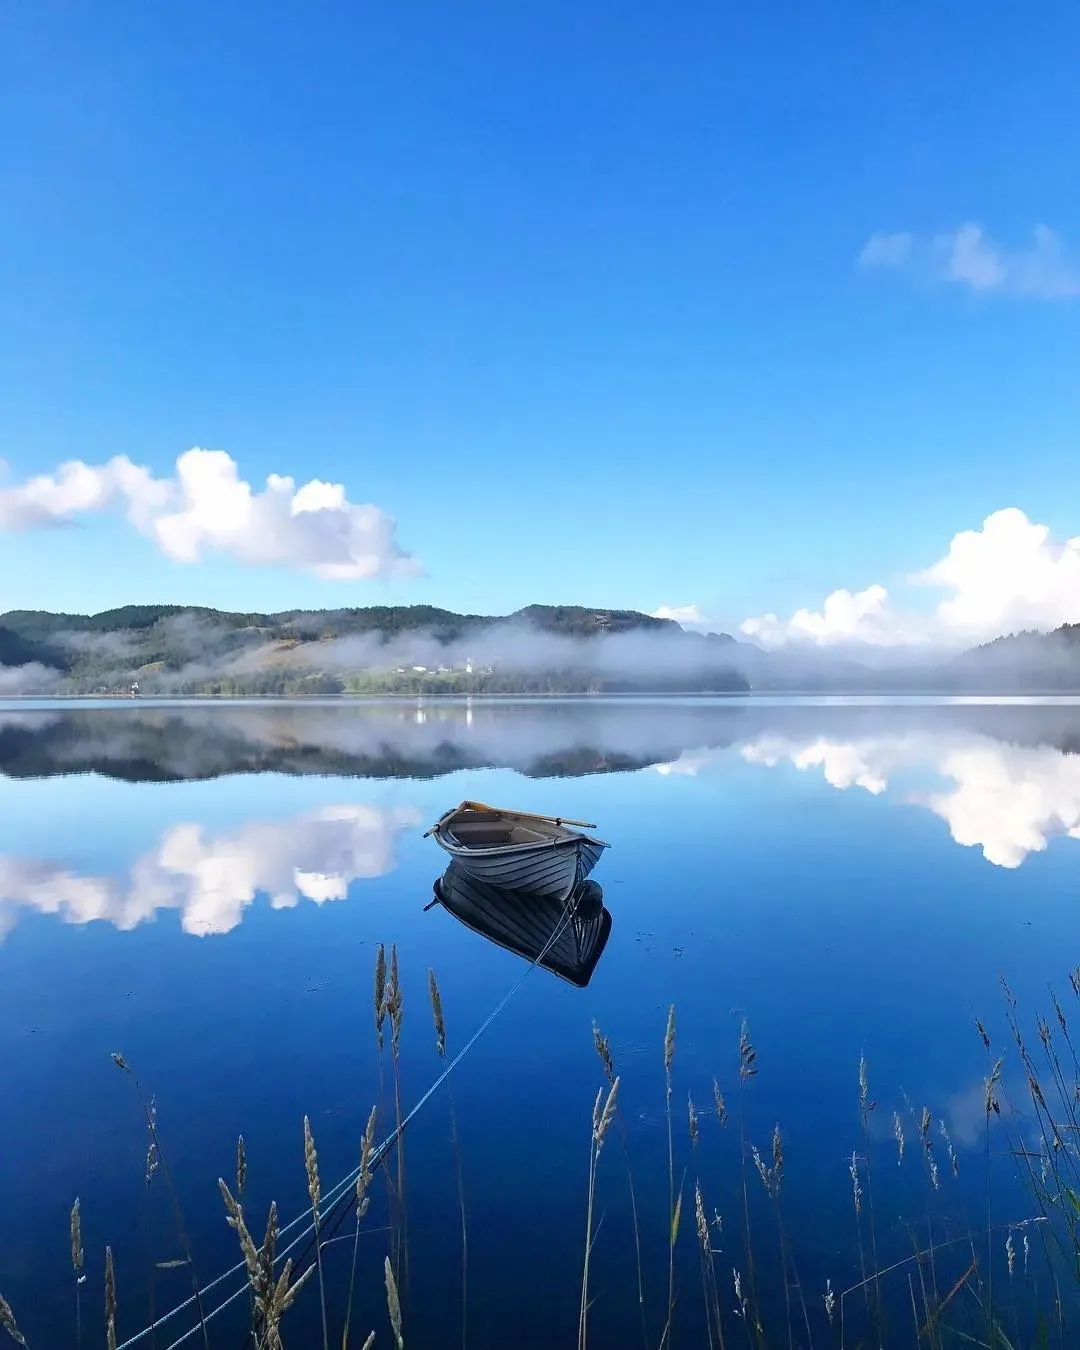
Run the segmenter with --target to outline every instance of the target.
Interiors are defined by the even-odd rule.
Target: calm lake
[[[1006,1287],[1037,1247],[1031,1199],[1006,1162],[1010,1139],[1038,1134],[1005,1105],[993,1116],[994,1213],[987,1219],[986,1075],[1007,1045],[1001,1092],[1023,1088],[1002,975],[1032,1043],[1037,1012],[1054,1021],[1047,985],[1080,1017],[1068,976],[1080,960],[1080,706],[1068,700],[994,702],[579,699],[549,702],[99,705],[0,704],[0,1286],[32,1348],[76,1343],[68,1212],[80,1197],[86,1280],[80,1291],[84,1343],[101,1345],[105,1244],[115,1256],[120,1344],[192,1294],[168,1183],[177,1195],[200,1287],[240,1260],[216,1181],[235,1187],[237,1135],[247,1141],[246,1211],[258,1242],[273,1198],[285,1226],[308,1206],[302,1120],[310,1117],[325,1195],[356,1166],[368,1111],[381,1100],[378,1139],[393,1130],[395,1092],[388,1023],[380,1060],[372,999],[376,947],[395,945],[401,979],[400,1102],[407,1112],[439,1076],[427,972],[438,974],[450,1059],[511,995],[404,1136],[404,1238],[381,1172],[359,1238],[352,1344],[391,1345],[383,1259],[397,1255],[407,1346],[462,1343],[462,1191],[467,1235],[466,1343],[479,1349],[577,1344],[594,1098],[606,1083],[591,1025],[600,1024],[620,1078],[618,1116],[597,1162],[588,1344],[659,1346],[667,1316],[671,1219],[664,1058],[668,1006],[676,1005],[672,1098],[674,1190],[683,1194],[674,1268],[673,1345],[709,1345],[693,1190],[699,1181],[728,1344],[744,1344],[733,1270],[784,1329],[769,1344],[839,1345],[822,1297],[905,1260],[882,1296],[913,1345],[931,1277],[941,1301],[975,1258],[965,1235],[979,1229]],[[463,798],[592,821],[610,846],[595,871],[612,931],[583,989],[480,936],[431,899],[447,859],[424,829]],[[340,1345],[355,1230],[350,1210],[324,1250],[330,1345]],[[285,1316],[287,1345],[323,1344],[315,1282]],[[243,1347],[247,1294],[210,1321],[210,1345]],[[775,1125],[782,1131],[782,1209],[762,1183],[750,1146],[771,1169]],[[189,1307],[135,1344],[164,1350],[198,1323]],[[154,1100],[163,1158],[146,1185],[147,1132],[138,1089]],[[202,1294],[204,1314],[245,1285],[241,1272]],[[755,1057],[741,1080],[739,1040],[744,1017]],[[866,1289],[846,1298],[848,1319],[868,1316]],[[645,1297],[643,1336],[634,1234],[636,1207]],[[910,1257],[925,1245],[942,1247],[939,1267]],[[969,1278],[949,1307],[971,1303]],[[715,1077],[729,1118],[717,1117]]]

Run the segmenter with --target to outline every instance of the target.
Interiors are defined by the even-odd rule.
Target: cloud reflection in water
[[[153,919],[159,910],[179,910],[182,930],[195,935],[224,934],[237,926],[258,894],[266,894],[274,909],[291,908],[306,900],[319,904],[345,898],[352,881],[380,876],[394,868],[397,835],[420,824],[420,812],[409,806],[338,805],[325,807],[287,820],[251,820],[232,832],[213,833],[198,823],[180,823],[167,830],[156,847],[135,860],[126,875],[81,875],[60,862],[0,853],[0,939],[15,926],[21,908],[61,915],[66,922],[80,924],[102,919],[126,931]]]
[[[1031,853],[1045,850],[1050,839],[1061,835],[1080,840],[1080,757],[1048,745],[1021,746],[965,731],[952,734],[883,736],[846,741],[815,737],[764,736],[739,748],[745,761],[772,767],[787,761],[801,771],[820,769],[827,783],[842,791],[856,786],[876,795],[888,794],[930,810],[945,821],[956,844],[980,848],[988,862],[1004,868],[1018,868]],[[930,791],[911,791],[894,782],[906,772],[930,769],[943,780],[942,788]]]

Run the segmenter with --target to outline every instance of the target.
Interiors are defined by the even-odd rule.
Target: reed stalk
[[[79,1197],[75,1198],[70,1214],[70,1234],[71,1256],[74,1280],[75,1308],[75,1332],[76,1350],[82,1350],[81,1288],[84,1278],[83,1270],[84,1262],[84,1254],[81,1225],[81,1205]]]
[[[386,1288],[388,1311],[397,1350],[404,1350],[401,1308],[397,1285],[389,1257],[384,1261],[384,1275]]]
[[[863,1139],[871,1242],[872,1268],[876,1272],[879,1266],[873,1184],[872,1155],[870,1144],[870,1117],[877,1105],[876,1100],[871,1100],[868,1079],[868,1069],[866,1057],[862,1054],[859,1061],[858,1074],[860,1119]],[[879,1279],[875,1277],[873,1285],[874,1322],[879,1350],[883,1350],[882,1343],[883,1331],[882,1322],[883,1312]]]
[[[746,1090],[750,1081],[758,1072],[756,1051],[751,1041],[748,1023],[745,1018],[741,1022],[739,1038],[739,1102],[740,1170],[742,1201],[744,1245],[749,1278],[750,1298],[746,1300],[740,1289],[738,1297],[750,1344],[761,1345],[762,1331],[750,1221],[746,1160],[748,1155],[748,1146],[746,1128]]]
[[[371,1161],[374,1153],[377,1112],[377,1108],[372,1106],[361,1145],[360,1167],[356,1185],[356,1195],[354,1239],[345,1319],[342,1341],[342,1350],[347,1350],[354,1295],[360,1228],[370,1204],[369,1191],[372,1177],[371,1170]],[[372,1331],[368,1344],[375,1337]]]
[[[377,1044],[378,1090],[378,1119],[386,1119],[386,1098],[384,1053],[385,1041],[385,1023],[388,1012],[387,964],[384,944],[380,943],[376,949],[374,976],[374,1016]],[[393,1229],[396,1222],[397,1198],[389,1167],[383,1167],[382,1172],[386,1193],[388,1221]],[[395,1232],[391,1240],[395,1262],[397,1257]]]
[[[615,1114],[619,1080],[617,1076],[609,1089],[605,1101],[603,1087],[598,1090],[593,1109],[591,1131],[586,1226],[586,1239],[579,1311],[578,1350],[586,1350],[589,1303],[588,1296],[590,1264],[594,1239],[593,1224],[596,1173],[599,1155]]]
[[[668,1222],[669,1240],[667,1315],[660,1343],[660,1350],[670,1341],[674,1310],[674,1254],[677,1229],[677,1216],[675,1192],[672,1111],[672,1072],[675,1050],[675,1004],[670,1004],[664,1042],[665,1102],[667,1130],[669,1199]]]
[[[106,1246],[105,1253],[105,1304],[106,1338],[107,1350],[116,1350],[117,1344],[115,1323],[117,1307],[115,1271],[112,1250],[110,1246]]]
[[[315,1253],[320,1299],[320,1307],[322,1327],[323,1350],[329,1350],[324,1276],[322,1256],[320,1207],[321,1201],[321,1187],[318,1166],[317,1152],[308,1116],[305,1115],[303,1121],[305,1166],[314,1225]]]
[[[643,1343],[647,1350],[648,1336],[645,1309],[645,1296],[639,1222],[634,1181],[630,1155],[628,1133],[621,1108],[616,1105],[616,1118],[626,1166],[630,1197],[635,1253],[638,1301]],[[595,1019],[592,1024],[594,1046],[600,1059],[609,1085],[613,1085],[617,1076],[608,1038],[603,1035]]]
[[[252,1329],[257,1350],[283,1350],[280,1328],[282,1319],[316,1269],[314,1262],[296,1281],[292,1279],[293,1263],[291,1258],[287,1259],[280,1275],[275,1277],[276,1248],[279,1228],[276,1203],[272,1202],[269,1208],[266,1229],[262,1245],[257,1247],[246,1222],[242,1207],[233,1196],[224,1180],[219,1177],[218,1184],[225,1206],[227,1223],[237,1234],[249,1284],[254,1296],[256,1322]]]
[[[705,1305],[709,1346],[713,1345],[713,1328],[715,1324],[717,1350],[725,1350],[725,1343],[712,1244],[708,1221],[706,1217],[699,1179],[695,1184],[694,1198],[695,1204],[695,1225],[699,1243],[702,1273],[703,1294]]]
[[[446,1084],[452,1143],[455,1165],[461,1226],[462,1258],[462,1313],[461,1334],[463,1350],[467,1341],[467,1297],[468,1243],[463,1172],[459,1137],[451,1082],[448,1077]],[[441,994],[434,970],[429,969],[429,991],[436,1041],[436,1051],[441,1061],[445,1060],[446,1044],[446,1028]]]
[[[5,1299],[0,1294],[0,1330],[4,1331],[11,1340],[21,1347],[26,1347],[27,1343],[17,1325],[13,1311]]]
[[[201,1292],[195,1266],[193,1253],[181,1207],[157,1128],[156,1119],[156,1107],[152,1112],[137,1075],[120,1053],[112,1052],[111,1057],[115,1065],[132,1080],[147,1127],[150,1143],[165,1180],[173,1211],[179,1239],[189,1272],[205,1350],[210,1350],[208,1333]]]
[[[405,1191],[403,1112],[401,1098],[400,1055],[400,1038],[403,1019],[403,1005],[397,949],[395,943],[391,948],[389,977],[385,997],[391,1032],[391,1052],[394,1083],[397,1173],[397,1191],[399,1230],[396,1234],[395,1257],[395,1291],[400,1287],[399,1275],[403,1265],[406,1296],[408,1292],[408,1254],[407,1213]]]

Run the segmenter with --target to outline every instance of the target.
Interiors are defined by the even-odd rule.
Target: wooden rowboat
[[[589,875],[607,844],[570,827],[579,826],[590,831],[596,827],[585,822],[500,809],[467,799],[443,815],[424,836],[433,835],[440,846],[474,878],[489,884],[565,900],[577,885]]]
[[[493,886],[476,880],[454,860],[434,885],[435,901],[466,926],[501,947],[529,961],[535,961],[551,942],[539,965],[581,989],[588,984],[607,943],[612,928],[612,916],[603,904],[603,891],[595,881],[579,882],[566,902],[551,897]]]

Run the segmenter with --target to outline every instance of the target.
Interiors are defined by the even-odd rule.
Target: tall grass
[[[591,1031],[603,1078],[590,1099],[584,1233],[575,1294],[568,1266],[565,1287],[550,1290],[551,1300],[577,1304],[577,1350],[624,1312],[640,1322],[644,1350],[727,1350],[742,1341],[753,1350],[959,1350],[1069,1350],[1080,1342],[1074,1326],[1080,1311],[1080,1061],[1067,1007],[1051,991],[1049,1015],[1023,1019],[1006,985],[1001,1044],[979,1018],[975,1027],[987,1058],[979,1145],[984,1174],[969,1221],[957,1150],[943,1118],[905,1101],[887,1116],[871,1095],[867,1057],[858,1061],[858,1095],[846,1162],[814,1159],[800,1152],[797,1134],[772,1121],[764,1147],[752,1086],[760,1067],[745,1020],[734,1045],[739,1095],[737,1142],[728,1134],[728,1109],[717,1078],[711,1079],[712,1107],[704,1113],[677,1071],[675,1005],[668,1010],[663,1041],[664,1153],[636,1160],[621,1104],[625,1078],[617,1073],[608,1041],[594,1022]],[[271,1202],[260,1242],[253,1236],[246,1211],[247,1157],[243,1135],[237,1140],[235,1193],[219,1178],[226,1222],[237,1236],[246,1285],[251,1346],[266,1350],[317,1343],[349,1350],[354,1321],[384,1319],[384,1331],[368,1330],[362,1350],[382,1339],[403,1350],[409,1321],[405,1219],[400,1052],[402,1001],[397,952],[376,966],[375,1030],[378,1042],[389,1019],[396,1128],[380,1146],[373,1106],[360,1141],[359,1179],[342,1202],[328,1203],[310,1120],[304,1117],[303,1158],[315,1241],[297,1257],[280,1260],[278,1207]],[[822,1245],[812,1225],[790,1228],[790,1190],[826,1166],[832,1170],[838,1201],[847,1186],[851,1241]],[[607,1178],[599,1160],[616,1123],[622,1140],[635,1260],[625,1245],[621,1279],[597,1281],[597,1251],[603,1241],[605,1271],[617,1270],[619,1246],[602,1216]],[[182,1211],[170,1177],[154,1106],[122,1055],[114,1061],[134,1081],[149,1140],[145,1169],[147,1185],[159,1170],[169,1186],[188,1272],[195,1271]],[[139,1316],[129,1290],[124,1299],[112,1245],[104,1255],[104,1329],[91,1343],[117,1350],[119,1319]],[[82,1349],[85,1268],[82,1204],[77,1198],[69,1212],[74,1344]],[[468,1345],[468,1229],[457,1117],[448,1097],[461,1228],[461,1341]],[[374,1271],[359,1279],[364,1232],[388,1231],[390,1251],[382,1257],[383,1307],[371,1303]],[[368,1225],[376,1170],[389,1171],[391,1155],[397,1176],[388,1196],[388,1229]],[[428,973],[437,1063],[445,1064],[447,1025],[435,972]],[[655,1190],[666,1189],[665,1218],[639,1207],[640,1180],[651,1163]],[[300,1299],[309,1300],[315,1338],[290,1336],[288,1315]],[[191,1330],[210,1346],[210,1312],[195,1281]],[[708,1198],[722,1190],[742,1212],[731,1235]],[[12,1308],[0,1297],[0,1336],[27,1345]],[[684,1306],[679,1283],[692,1264],[702,1297]],[[676,1144],[674,1097],[687,1088],[687,1128]],[[800,1271],[813,1266],[818,1292],[808,1298]],[[648,1282],[644,1250],[667,1269]],[[337,1242],[352,1256],[331,1280]],[[1074,1003],[1080,1005],[1080,968],[1069,977]],[[738,1143],[737,1169],[716,1166]],[[333,1233],[347,1219],[353,1229],[335,1241]],[[683,1202],[694,1214],[683,1232]]]
[[[448,1078],[446,1085],[461,1225],[461,1243],[462,1259],[461,1333],[463,1350],[467,1343],[468,1271],[468,1239],[463,1171],[452,1084]],[[436,1052],[441,1062],[445,1060],[446,1046],[446,1028],[441,994],[434,970],[429,969],[428,974],[429,997],[431,1005],[436,1041]]]

